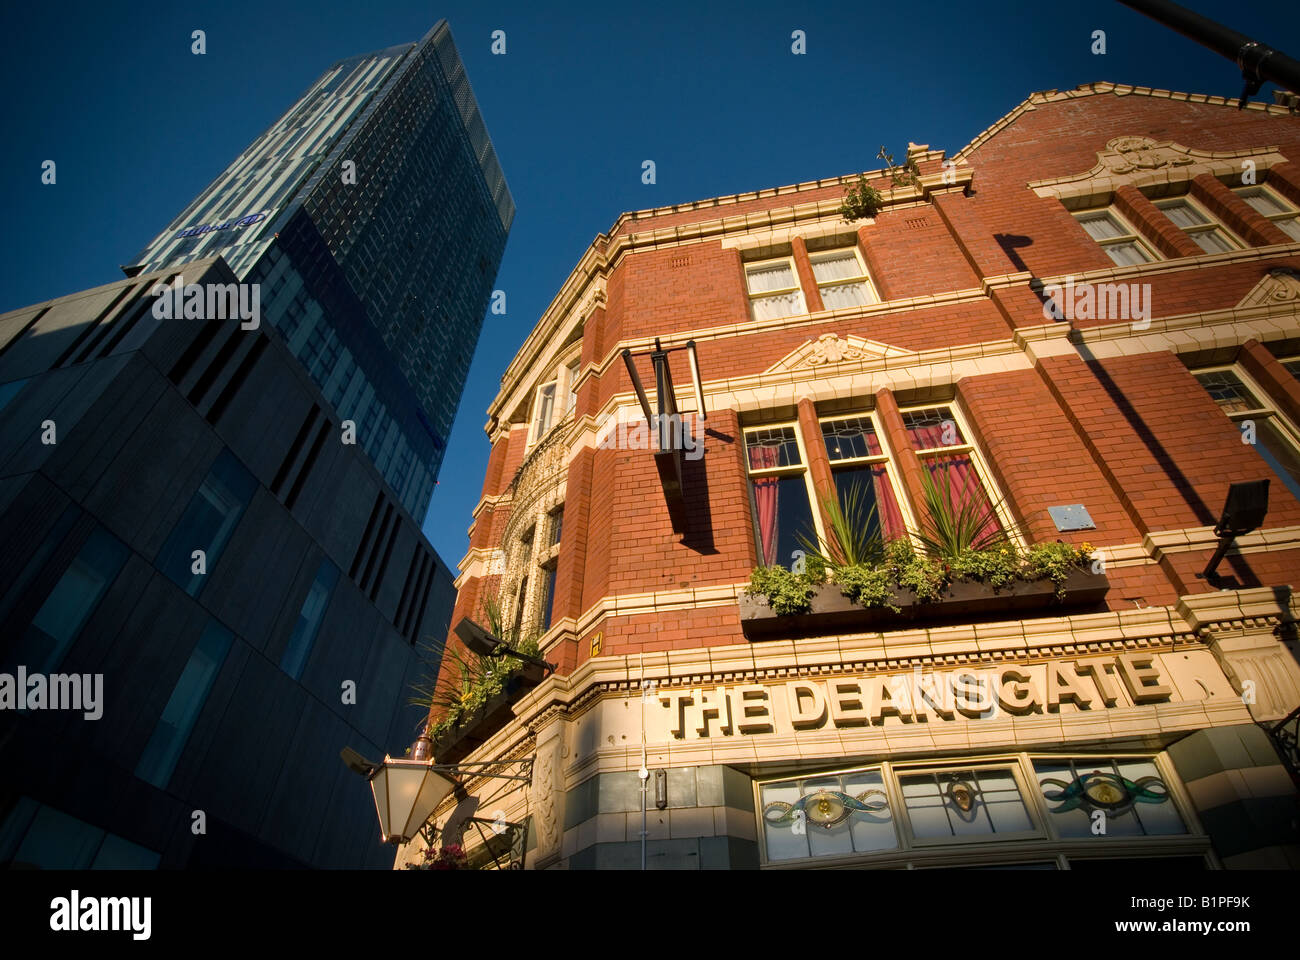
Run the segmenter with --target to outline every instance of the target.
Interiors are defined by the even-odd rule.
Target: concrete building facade
[[[0,666],[0,865],[52,868],[377,867],[392,861],[377,839],[374,804],[364,784],[338,760],[345,745],[371,756],[404,752],[424,714],[405,702],[424,670],[416,642],[446,635],[454,592],[452,576],[361,447],[345,442],[340,417],[271,328],[242,329],[238,320],[159,319],[153,291],[181,273],[200,290],[237,280],[219,257],[77,293],[0,317]],[[78,710],[53,695],[57,681],[78,690]]]
[[[1015,866],[1069,869],[1162,863],[1196,868],[1300,866],[1294,746],[1300,691],[1294,594],[1300,556],[1300,127],[1283,107],[1102,83],[1033,95],[954,155],[912,144],[905,165],[864,175],[880,196],[873,214],[850,221],[839,210],[856,177],[835,178],[625,214],[587,250],[507,369],[485,428],[493,449],[460,574],[454,622],[492,603],[558,667],[493,722],[436,731],[434,757],[531,762],[532,782],[516,790],[472,777],[434,816],[442,844],[463,837],[476,863],[505,862],[461,822],[469,811],[527,825],[528,868],[641,867],[688,868]],[[827,534],[829,496],[864,481],[886,537],[914,536],[926,514],[926,480],[942,473],[990,505],[1021,551],[1060,540],[1087,556],[1062,600],[953,585],[943,603],[905,603],[896,615],[852,606],[829,584],[830,606],[784,617],[747,594],[755,568],[799,564],[799,528]],[[698,440],[664,482],[623,352],[657,402],[648,351],[668,349],[678,408]],[[1202,578],[1231,484],[1270,480],[1263,526],[1236,539],[1212,577]],[[701,420],[683,350],[696,346],[707,417]],[[413,842],[397,861],[419,859]]]

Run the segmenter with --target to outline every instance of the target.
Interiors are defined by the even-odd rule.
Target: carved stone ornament
[[[1266,306],[1300,302],[1300,278],[1290,273],[1279,270],[1271,272],[1260,280],[1237,306],[1246,307]]]
[[[561,814],[557,807],[557,796],[556,787],[560,769],[561,736],[554,736],[539,748],[534,771],[529,801],[531,809],[535,812],[533,822],[537,837],[536,857],[544,859],[558,852],[560,839],[559,830],[559,818]]]
[[[841,339],[837,333],[830,332],[805,342],[766,371],[774,372],[808,368],[824,368],[838,364],[856,361],[869,361],[887,358],[900,358],[908,355],[910,351],[853,335]]]
[[[1107,150],[1099,152],[1099,160],[1114,173],[1120,174],[1189,165],[1194,162],[1193,158],[1182,152],[1171,143],[1160,144],[1150,138],[1137,136],[1126,136],[1113,139],[1107,143]]]
[[[1128,135],[1110,139],[1097,154],[1097,162],[1091,169],[1076,174],[1030,182],[1027,186],[1041,197],[1053,197],[1076,206],[1095,206],[1105,204],[1118,186],[1131,185],[1138,188],[1191,180],[1200,175],[1207,174],[1223,179],[1241,176],[1247,168],[1260,177],[1272,166],[1288,159],[1271,146],[1224,151],[1204,150],[1169,141],[1158,142],[1147,136]]]
[[[841,341],[836,333],[828,333],[820,336],[814,344],[811,353],[806,359],[805,363],[809,366],[817,366],[829,363],[839,363],[845,360],[860,359],[863,355],[861,350],[856,347],[849,341]]]

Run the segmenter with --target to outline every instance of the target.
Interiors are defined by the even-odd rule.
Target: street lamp
[[[380,822],[382,841],[396,845],[405,843],[415,836],[432,815],[440,802],[459,784],[426,761],[393,759],[387,756],[370,780]]]
[[[406,844],[421,832],[439,804],[453,791],[461,787],[458,776],[469,776],[530,782],[534,756],[511,761],[498,760],[455,764],[437,764],[432,762],[432,740],[422,733],[412,746],[409,759],[396,759],[386,755],[382,763],[369,761],[350,748],[345,747],[340,754],[346,766],[369,780],[380,822],[382,841],[393,845]],[[468,768],[484,768],[520,764],[520,774],[508,774]]]

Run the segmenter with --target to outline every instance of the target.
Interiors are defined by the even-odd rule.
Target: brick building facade
[[[1293,585],[1300,559],[1300,122],[1281,107],[1109,84],[1034,94],[953,156],[912,144],[909,168],[867,174],[883,201],[874,216],[849,222],[838,212],[851,178],[837,178],[625,214],[587,250],[506,371],[486,428],[493,449],[459,579],[454,623],[494,598],[521,632],[537,634],[556,673],[514,700],[507,721],[462,731],[456,753],[474,760],[536,756],[530,786],[503,793],[476,779],[434,818],[447,837],[474,806],[529,824],[527,867],[639,867],[642,855],[641,766],[649,769],[645,851],[649,867],[913,866],[995,863],[1071,867],[1172,857],[1194,867],[1298,866],[1296,786],[1271,735],[1300,705]],[[869,481],[886,534],[916,529],[924,508],[923,476],[942,463],[990,502],[1023,547],[1055,541],[1092,545],[1101,588],[1074,604],[951,615],[921,604],[896,620],[758,622],[742,599],[755,566],[795,563],[793,529],[828,524],[819,500],[851,475]],[[702,457],[682,459],[683,528],[675,531],[652,451],[610,431],[642,415],[621,351],[630,348],[653,395],[648,349],[696,344],[706,406]],[[1211,580],[1198,577],[1219,542],[1213,531],[1231,484],[1269,478],[1264,526],[1237,539]],[[992,710],[937,708],[922,689],[961,669],[988,673]],[[677,396],[692,426],[698,421],[684,353],[670,355]],[[1083,506],[1083,523],[1058,522],[1056,507]]]

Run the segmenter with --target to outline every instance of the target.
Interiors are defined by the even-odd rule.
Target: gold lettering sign
[[[1141,654],[942,671],[915,670],[910,673],[795,680],[777,683],[661,690],[658,697],[669,738],[681,740],[818,730],[828,728],[877,727],[886,724],[922,724],[1093,711],[1163,702],[1174,698],[1173,686],[1166,682],[1158,654]]]

